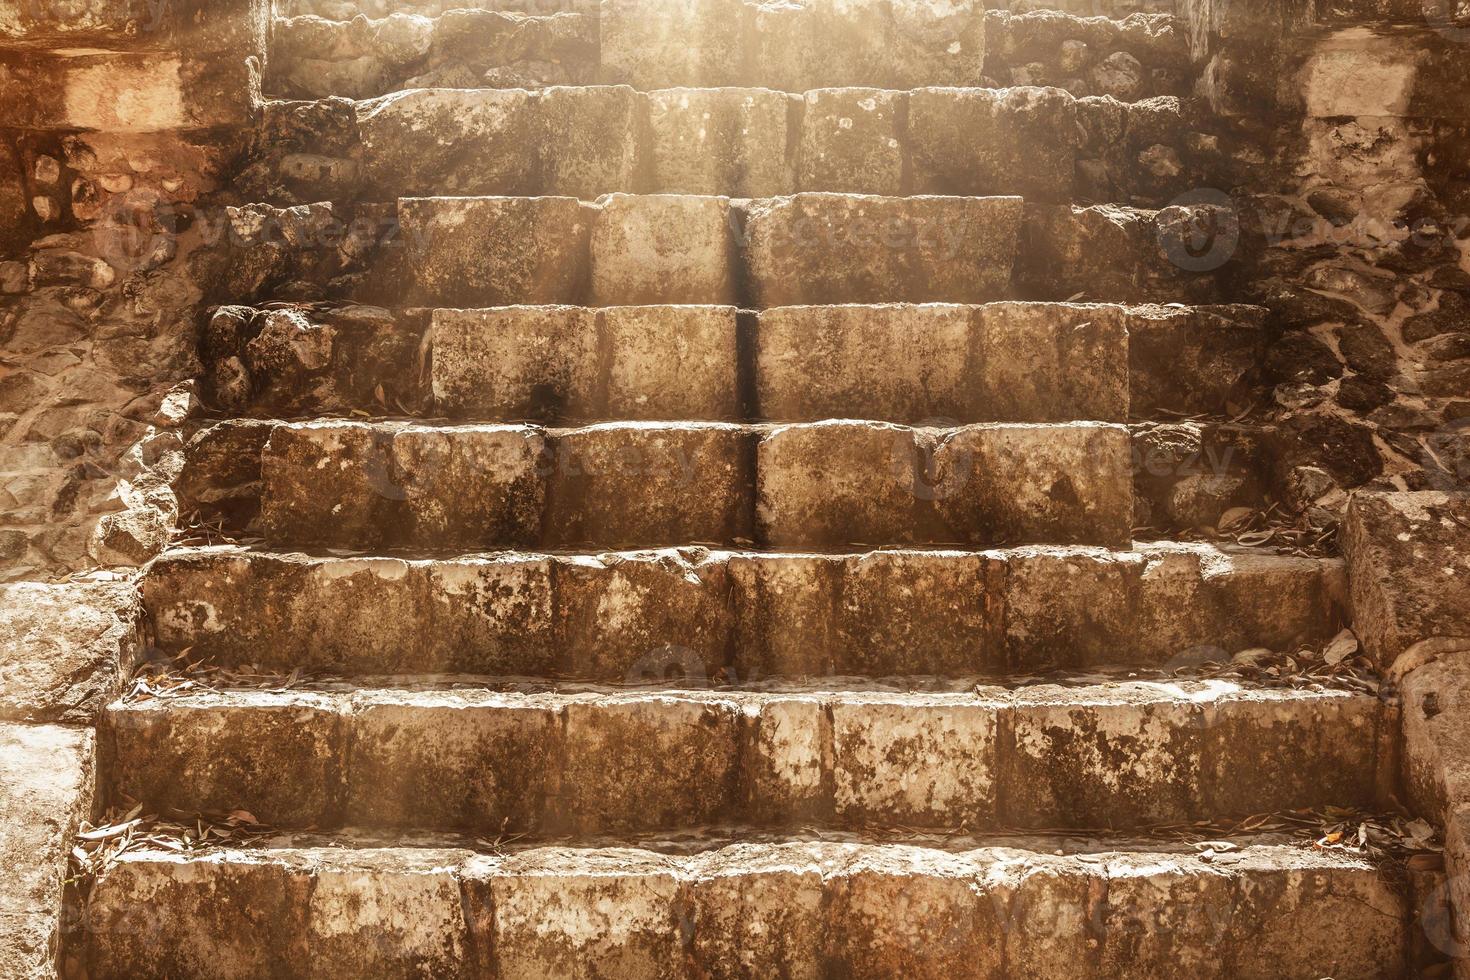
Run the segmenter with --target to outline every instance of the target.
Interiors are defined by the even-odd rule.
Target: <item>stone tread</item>
[[[439,558],[319,557],[225,546],[172,550],[154,562],[143,581],[143,599],[158,646],[232,667],[249,664],[286,673],[298,668],[350,674],[460,673],[556,676],[608,681],[644,680],[677,668],[684,676],[752,680],[774,677],[916,674],[959,676],[1130,665],[1158,666],[1191,649],[1209,646],[1217,659],[1245,648],[1291,649],[1297,643],[1322,641],[1337,632],[1345,589],[1341,562],[1164,542],[1115,551],[1089,547],[1034,547],[982,552],[908,549],[846,553],[782,553],[691,549],[589,554],[490,554]]]
[[[983,546],[1035,543],[1122,545],[1129,541],[1133,500],[1130,438],[1126,427],[1110,423],[990,424],[930,428],[841,420],[785,425],[677,422],[612,422],[568,429],[515,425],[321,420],[277,423],[261,453],[261,529],[270,543],[297,546],[488,549],[591,546],[603,548],[758,544],[771,547],[959,543]]]
[[[106,712],[111,796],[156,809],[220,811],[244,808],[273,826],[324,828],[349,825],[532,834],[639,832],[731,823],[777,826],[971,828],[1130,828],[1329,805],[1373,807],[1384,706],[1377,697],[1343,691],[1249,688],[1227,681],[1121,682],[911,693],[872,689],[729,691],[505,691],[416,685],[410,681],[388,688],[312,691],[224,690],[113,703]]]
[[[1367,860],[1250,839],[1206,862],[1196,853],[1159,844],[1001,838],[940,847],[827,839],[719,842],[674,849],[651,846],[509,846],[499,854],[478,853],[455,839],[424,839],[415,846],[394,846],[360,833],[185,855],[154,849],[130,850],[106,871],[91,894],[86,938],[91,977],[103,978],[165,973],[180,980],[226,976],[307,977],[324,961],[341,978],[539,976],[1032,977],[1046,980],[1185,975],[1202,980],[1264,980],[1281,976],[1391,979],[1405,974],[1409,903]],[[373,916],[372,942],[358,930],[366,909]]]
[[[1115,304],[1002,302],[990,304],[849,304],[743,311],[731,306],[516,306],[481,309],[394,310],[349,306],[326,310],[227,306],[214,310],[201,350],[211,402],[232,411],[288,417],[384,411],[390,405],[407,414],[479,421],[529,421],[556,424],[609,420],[802,421],[843,418],[915,423],[1111,421],[1174,415],[1228,414],[1259,369],[1265,338],[1263,308],[1239,305],[1190,307]],[[429,369],[416,364],[420,350],[428,354]]]

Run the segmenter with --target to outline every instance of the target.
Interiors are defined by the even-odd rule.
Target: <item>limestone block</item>
[[[361,135],[363,182],[366,189],[379,196],[500,194],[522,195],[545,190],[545,182],[536,169],[536,155],[528,151],[543,134],[541,106],[530,93],[519,90],[458,89],[421,89],[400,92],[356,105],[357,123]]]
[[[601,194],[637,190],[641,147],[641,131],[647,111],[644,96],[627,86],[602,87],[551,87],[543,90],[536,95],[537,128],[534,144],[539,164],[541,193],[591,199]],[[526,158],[529,145],[515,146],[512,151]]]
[[[708,976],[780,976],[800,980],[814,980],[823,974],[821,939],[825,927],[822,864],[825,849],[819,844],[794,843],[773,845],[763,853],[748,853],[740,846],[699,855],[689,864],[693,880],[685,886],[688,901],[698,912],[689,956]]]
[[[0,718],[30,721],[90,722],[129,670],[140,637],[136,634],[139,605],[130,587],[117,584],[52,584],[25,582],[0,587],[0,607],[4,617],[0,627]]]
[[[608,0],[601,9],[601,60],[603,81],[627,84],[642,91],[677,86],[726,86],[739,84],[743,57],[742,33],[743,7],[741,0]]]
[[[488,198],[410,198],[399,201],[398,212],[411,279],[407,302],[433,306],[495,306],[522,303],[572,303],[580,301],[587,273],[588,238],[592,223],[590,213],[574,198]]]
[[[744,257],[752,292],[758,306],[868,302],[983,302],[998,298],[1008,291],[1022,204],[1018,198],[884,197],[805,193],[790,197],[751,202],[744,214]]]
[[[908,137],[911,149],[915,193],[972,195],[1018,194],[1030,201],[1069,201],[1072,197],[1077,138],[1076,110],[1072,96],[1053,88],[1012,87],[1007,89],[943,88],[920,88],[909,95]]]
[[[985,18],[987,5],[981,0],[959,0],[937,4],[931,0],[897,0],[891,4],[893,31],[889,55],[894,71],[892,83],[897,89],[936,85],[971,86],[982,84],[986,44]]]
[[[728,659],[732,628],[725,561],[700,549],[668,550],[559,558],[556,570],[556,626],[564,670],[568,675],[637,684],[681,679],[688,688],[714,682]]]
[[[751,437],[742,426],[714,423],[609,423],[556,433],[543,467],[548,488],[546,543],[557,548],[590,543],[602,547],[652,547],[702,543],[728,544],[750,539]]]
[[[671,195],[640,196],[617,194],[602,199],[591,235],[591,276],[593,303],[604,306],[664,303],[731,304],[735,299],[731,270],[732,243],[729,204],[725,198]]]
[[[1367,651],[1384,670],[1416,643],[1440,637],[1470,637],[1470,500],[1470,495],[1432,491],[1385,493],[1359,491],[1352,499],[1344,526],[1344,548],[1352,591],[1354,626]]]
[[[68,871],[68,854],[80,821],[92,816],[96,741],[92,730],[48,725],[27,725],[0,723],[0,817],[6,830],[0,836],[0,858],[4,867],[4,886],[0,888],[0,961],[11,976],[28,978],[57,975],[59,965],[55,955],[63,918],[63,883]]]
[[[1167,642],[1156,642],[1152,631],[1135,627],[1141,578],[1144,572],[1144,557],[1133,553],[1074,547],[1061,549],[1026,548],[992,560],[986,582],[994,592],[994,601],[1004,612],[1004,654],[999,660],[1018,669],[1043,669],[1047,665],[1078,668],[1118,662],[1124,652],[1146,660],[1162,660],[1176,651]]]
[[[796,188],[792,164],[798,132],[791,119],[798,103],[796,96],[764,89],[702,89],[680,88],[647,93],[654,191],[687,194],[724,194],[736,197],[761,197],[792,193]]]
[[[972,350],[980,350],[980,366],[971,376],[973,409],[960,417],[967,420],[1017,422],[1056,422],[1076,420],[1125,421],[1132,378],[1129,367],[1130,321],[1119,317],[1114,310],[1092,306],[995,303],[976,308],[972,325]]]
[[[796,181],[801,190],[862,194],[902,194],[904,163],[903,134],[900,130],[900,112],[906,101],[902,94],[878,89],[843,88],[806,91]]]
[[[554,705],[482,692],[383,692],[366,692],[353,703],[351,746],[346,759],[346,819],[349,824],[445,830],[501,827],[504,832],[535,832],[539,827],[559,744],[560,718]]]
[[[1233,414],[1229,407],[1239,402],[1261,360],[1264,340],[1264,314],[1256,307],[1226,306],[1186,309],[1150,306],[1130,309],[1128,318],[1131,412],[1136,417],[1155,417],[1161,409],[1182,414]]]
[[[112,706],[108,713],[106,735],[113,746],[110,792],[148,801],[153,807],[172,807],[186,812],[247,810],[263,822],[279,825],[332,826],[340,824],[346,775],[344,764],[348,721],[340,702],[330,697],[292,692],[251,692],[222,697],[216,693]],[[227,710],[225,705],[249,703],[245,710]]]
[[[570,831],[680,828],[717,822],[731,807],[737,761],[739,709],[734,700],[676,695],[628,695],[569,701],[565,706],[565,757],[557,816]]]
[[[845,824],[987,827],[995,822],[997,717],[999,705],[976,701],[968,696],[916,695],[868,701],[860,697],[844,698],[831,704],[833,771],[836,815]]]
[[[606,380],[606,403],[601,408],[603,417],[633,419],[733,420],[742,416],[738,378],[738,328],[736,312],[731,306],[613,306],[599,313],[603,347],[610,355],[610,366]]]
[[[745,749],[743,769],[748,785],[747,813],[754,822],[785,825],[831,819],[832,811],[831,789],[827,774],[829,763],[824,745],[831,735],[824,699],[815,695],[762,698],[756,707]]]
[[[414,544],[423,547],[487,548],[530,545],[538,539],[545,490],[537,469],[545,450],[541,434],[522,426],[470,426],[454,428],[323,422],[276,427],[262,457],[263,494],[262,525],[267,539],[285,543],[349,546]]]
[[[853,4],[837,0],[759,0],[748,5],[748,57],[752,80],[782,91],[799,92],[827,87],[848,86],[897,87],[892,66],[893,17],[890,8],[871,4]]]

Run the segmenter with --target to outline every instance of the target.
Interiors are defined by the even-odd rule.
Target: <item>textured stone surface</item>
[[[57,955],[63,923],[63,885],[68,869],[68,856],[79,822],[91,816],[95,775],[94,736],[90,729],[4,723],[0,727],[0,856],[4,868],[0,890],[0,963],[6,976],[26,980],[56,976],[60,965]]]
[[[911,694],[859,689],[807,697],[819,710],[798,711],[783,693],[641,692],[532,693],[359,691],[328,694],[241,691],[180,696],[111,706],[106,727],[115,757],[109,792],[188,812],[241,807],[280,826],[401,825],[411,805],[416,828],[524,832],[564,829],[589,834],[798,818],[846,830],[863,826],[1124,828],[1325,805],[1373,805],[1382,705],[1370,695],[1241,687],[1233,682],[1181,682],[973,689],[966,693]],[[521,759],[510,771],[495,760]]]
[[[0,609],[4,612],[0,631],[0,718],[27,721],[91,722],[131,668],[138,644],[137,625],[140,610],[134,588],[127,583],[67,584],[17,583],[0,587]]]
[[[904,199],[827,194],[800,194],[793,197],[751,203],[743,215],[745,264],[757,304],[762,307],[814,303],[884,302],[982,302],[999,298],[1008,288],[1022,206],[1019,198],[908,197]]]
[[[1032,964],[1038,974],[1101,978],[1200,961],[1200,976],[1334,975],[1388,979],[1403,972],[1408,903],[1369,863],[1348,856],[1245,841],[1239,852],[1205,863],[1192,853],[1131,846],[1080,851],[1070,841],[1026,838],[954,845],[951,849],[820,840],[798,843],[711,843],[696,851],[621,847],[537,847],[492,856],[445,848],[391,848],[349,838],[278,843],[268,849],[223,851],[203,862],[147,849],[128,854],[101,882],[90,909],[102,927],[89,936],[89,951],[103,976],[121,976],[162,965],[181,978],[269,972],[282,977],[306,976],[301,960],[272,953],[343,928],[342,906],[313,901],[329,881],[338,895],[376,897],[382,939],[343,953],[343,977],[422,971],[445,975],[479,966],[509,975],[593,976],[613,969],[643,975],[676,975],[687,961],[714,976],[738,966],[815,977],[832,961],[857,975],[941,976],[1016,960]],[[245,918],[218,914],[218,896],[275,913]],[[165,901],[169,914],[138,922],[136,910]],[[1111,898],[1100,912],[1093,897],[1105,893]]]
[[[899,195],[903,190],[905,157],[899,115],[907,100],[896,93],[873,88],[816,89],[805,93],[796,183],[802,190],[859,194]]]
[[[732,249],[728,200],[718,197],[615,194],[603,199],[591,235],[591,293],[594,304],[602,306],[668,303],[683,304],[730,304],[735,298],[731,275]]]
[[[1076,112],[1071,98],[1061,91],[1040,88],[984,89],[928,88],[911,92],[908,105],[908,136],[911,145],[914,193],[934,194],[1020,194],[1029,201],[1070,200],[1076,150]]]
[[[1366,649],[1385,670],[1416,643],[1427,640],[1455,637],[1470,641],[1470,496],[1432,491],[1413,493],[1357,493],[1347,513],[1344,543],[1352,582],[1355,628]]]
[[[1343,590],[1340,562],[1220,551],[1203,545],[1157,545],[1117,553],[1095,548],[1034,547],[992,552],[883,551],[850,555],[730,553],[691,549],[560,557],[504,555],[433,560],[277,556],[221,547],[173,553],[156,564],[143,586],[158,645],[171,652],[190,647],[222,664],[256,663],[285,672],[298,666],[362,674],[447,672],[526,675],[562,673],[605,680],[711,679],[728,665],[739,679],[826,674],[965,674],[1113,664],[1157,665],[1202,644],[1228,652],[1322,642],[1336,631]]]
[[[761,197],[790,193],[796,189],[793,163],[798,129],[795,119],[796,97],[766,89],[678,88],[651,92],[647,95],[654,189],[662,192],[696,194],[727,194],[738,197]]]

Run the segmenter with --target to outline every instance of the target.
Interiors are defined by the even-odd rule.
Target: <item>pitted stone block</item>
[[[799,99],[795,96],[766,89],[678,88],[647,93],[654,189],[660,192],[690,194],[726,194],[737,197],[761,197],[792,193],[796,188],[793,165],[799,128],[795,122]]]
[[[614,194],[602,200],[591,235],[592,297],[597,305],[630,305],[660,303],[729,304],[735,300],[735,287],[732,277],[731,218],[728,199],[718,197]]]
[[[801,190],[861,194],[899,195],[903,191],[905,147],[900,122],[908,100],[904,94],[877,89],[837,88],[812,90],[805,93],[798,167],[796,181]]]

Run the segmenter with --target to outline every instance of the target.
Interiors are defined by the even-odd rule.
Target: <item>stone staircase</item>
[[[332,22],[346,4],[321,1],[278,23],[267,89],[309,100],[271,103],[229,227],[233,282],[202,335],[203,391],[222,417],[193,438],[179,483],[181,503],[237,542],[171,548],[147,572],[143,598],[159,656],[207,661],[231,676],[292,678],[116,701],[101,725],[103,795],[150,812],[247,812],[278,835],[201,854],[133,848],[92,886],[85,942],[89,977],[619,976],[1400,977],[1411,973],[1412,898],[1370,861],[1243,828],[1201,850],[1157,830],[1297,809],[1388,805],[1398,724],[1390,705],[1365,693],[1139,675],[1188,665],[1195,653],[1324,643],[1344,625],[1340,561],[1133,536],[1216,476],[1213,516],[1259,492],[1216,472],[1139,473],[1150,434],[1185,417],[1212,431],[1236,413],[1261,359],[1262,310],[1232,304],[1222,275],[1170,261],[1169,235],[1196,216],[1168,203],[1212,153],[1177,101],[1186,60],[1168,15],[1099,18],[915,4],[568,3],[566,11],[427,10]]]

